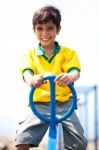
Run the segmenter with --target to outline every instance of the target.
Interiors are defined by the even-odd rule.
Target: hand
[[[25,71],[23,75],[24,79],[25,82],[30,86],[38,87],[42,85],[42,84],[48,82],[45,80],[43,80],[43,76],[41,74],[35,75],[34,75],[27,71]]]
[[[60,86],[64,87],[70,84],[71,83],[72,83],[79,78],[79,72],[76,70],[73,71],[69,73],[63,73],[58,75],[55,79],[55,83]]]
[[[33,75],[33,77],[32,77],[30,82],[30,86],[32,86],[36,87],[36,88],[41,86],[43,84],[47,82],[44,80],[43,81],[43,76],[39,74],[37,75]]]

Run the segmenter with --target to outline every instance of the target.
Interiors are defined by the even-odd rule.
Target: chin
[[[44,46],[49,46],[51,44],[49,43],[41,42],[41,45]]]

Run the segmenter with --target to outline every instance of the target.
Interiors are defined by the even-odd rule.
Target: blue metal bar
[[[49,137],[48,141],[47,150],[56,150],[56,138]]]
[[[56,126],[56,107],[55,92],[55,81],[54,83],[55,76],[51,76],[50,79],[50,115],[51,113],[50,123],[49,134],[48,145],[47,150],[56,150],[56,133],[57,135],[56,131],[57,133]]]
[[[44,80],[49,80],[50,82],[50,92],[51,90],[50,95],[50,111],[51,115],[50,119],[44,116],[37,111],[34,105],[33,96],[33,94],[35,90],[35,89],[33,86],[30,92],[29,97],[30,106],[35,115],[40,119],[46,122],[49,122],[50,123],[49,136],[48,145],[47,150],[56,150],[56,134],[57,136],[56,124],[63,121],[65,119],[69,117],[77,107],[77,98],[75,90],[72,84],[69,85],[69,87],[72,93],[73,97],[73,102],[70,108],[63,117],[59,118],[56,118],[56,107],[55,92],[55,85],[54,80],[56,76],[54,74],[53,76],[49,76],[44,78]]]
[[[99,149],[98,146],[98,98],[97,89],[97,85],[93,85],[95,86],[82,86],[84,87],[80,86],[82,87],[77,87],[76,89],[78,93],[80,93],[84,94],[86,100],[87,101],[82,104],[79,106],[86,105],[87,107],[86,109],[88,109],[87,102],[88,102],[88,98],[87,97],[89,93],[89,92],[93,91],[94,93],[94,107],[93,105],[94,109],[94,137],[95,135],[94,140],[94,150],[98,150]],[[87,128],[86,129],[88,135],[88,115],[87,117],[86,115],[87,123]],[[85,114],[87,115],[88,111],[89,110],[86,110]],[[86,121],[85,122],[86,124]]]
[[[50,112],[51,116],[50,123],[50,127],[49,136],[55,138],[56,138],[56,132],[55,134],[56,130],[56,106],[55,93],[55,88],[54,77],[50,79],[50,93],[51,91],[50,97],[51,101],[50,102]],[[54,130],[54,135],[53,133]]]
[[[32,87],[29,95],[29,103],[32,110],[35,115],[40,119],[46,122],[49,122],[50,124],[50,119],[44,116],[40,113],[39,113],[34,105],[33,96],[35,89],[36,88]]]
[[[95,150],[98,150],[98,103],[97,90],[97,86],[94,86],[94,95],[95,99],[94,103],[95,107],[95,113],[94,114],[95,122],[94,127],[95,125],[95,141],[94,139],[95,145]]]
[[[64,120],[70,116],[71,116],[72,112],[73,114],[74,109],[78,108],[77,107],[77,97],[76,92],[73,85],[71,84],[70,83],[69,87],[71,90],[73,98],[73,100],[72,104],[69,109],[68,112],[64,113],[66,114],[62,116],[64,117],[58,118],[56,118],[56,123],[62,122]]]
[[[57,148],[56,146],[57,150],[64,150],[64,143],[63,145],[64,141],[63,134],[62,124],[60,122],[57,127]]]

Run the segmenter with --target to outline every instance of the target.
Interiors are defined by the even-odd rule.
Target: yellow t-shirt
[[[48,74],[56,75],[60,74],[64,72],[68,72],[72,70],[72,69],[76,69],[80,71],[80,65],[76,52],[71,50],[72,49],[62,46],[60,46],[56,41],[56,48],[55,48],[52,56],[50,57],[49,57],[46,55],[44,53],[42,49],[39,44],[38,48],[27,49],[27,51],[23,56],[23,58],[21,70],[22,74],[26,71],[28,70],[32,72],[32,73],[36,75],[37,74],[41,74],[44,76],[46,76]],[[50,100],[50,91],[49,82],[45,83],[47,84],[44,84],[40,87],[35,90],[34,95],[34,102],[49,102]],[[56,101],[64,102],[68,100],[71,94],[71,92],[69,88],[67,87],[61,87],[57,85],[56,86],[56,90],[55,94],[56,98]]]

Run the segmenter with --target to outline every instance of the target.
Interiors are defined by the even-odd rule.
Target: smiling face
[[[55,39],[58,34],[60,30],[60,26],[58,29],[57,26],[50,21],[50,22],[43,24],[39,24],[35,25],[34,29],[33,29],[37,38],[41,44],[42,48],[45,49],[50,50],[54,48],[55,46],[54,42],[55,44]]]

